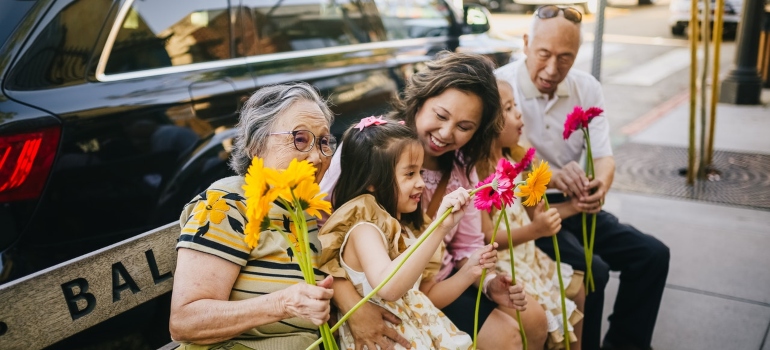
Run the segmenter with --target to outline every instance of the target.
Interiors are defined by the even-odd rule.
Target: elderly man
[[[575,106],[603,108],[604,99],[600,83],[587,73],[571,69],[577,55],[581,40],[581,13],[573,8],[549,5],[538,8],[529,33],[523,37],[526,59],[506,65],[498,70],[497,75],[514,86],[517,101],[525,122],[524,137],[538,150],[538,156],[551,164],[553,171],[551,186],[566,195],[583,213],[597,213],[596,233],[592,269],[597,291],[587,294],[582,345],[586,349],[598,349],[605,287],[611,270],[620,272],[620,284],[609,328],[604,339],[603,349],[649,349],[669,266],[669,249],[654,237],[647,235],[628,225],[619,223],[617,218],[601,209],[606,194],[611,187],[615,166],[609,139],[609,126],[606,118],[596,118],[589,124],[596,177],[589,181],[578,162],[583,150],[582,133],[576,132],[567,140],[563,140],[564,123],[567,115]],[[581,214],[563,219],[563,227],[557,236],[563,261],[578,270],[585,270],[586,266],[582,241],[582,223]],[[535,243],[552,256],[554,251],[551,238],[542,238]],[[551,202],[564,201],[565,197],[560,195],[548,195]]]

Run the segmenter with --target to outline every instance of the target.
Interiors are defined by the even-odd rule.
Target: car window
[[[246,56],[332,47],[385,40],[385,33],[375,5],[371,0],[358,1],[336,0],[242,0],[242,6],[238,11],[241,22],[239,27],[243,28],[242,35],[236,35],[237,52],[241,55]]]
[[[156,0],[144,0],[133,2],[120,26],[107,62],[105,70],[106,74],[121,73],[220,60],[231,58],[230,31],[230,19],[227,0],[192,0],[178,1]]]
[[[439,0],[412,0],[408,1],[398,0],[376,0],[377,7],[382,17],[383,23],[387,32],[388,39],[393,40],[415,38],[444,36],[448,35],[452,22],[451,18],[452,14],[450,10],[444,2]]]
[[[34,1],[24,1],[11,0],[7,1],[0,1],[0,48],[3,47],[5,42],[10,35],[29,10],[35,3]]]
[[[41,23],[42,28],[16,64],[11,76],[8,80],[11,89],[21,90],[47,88],[69,85],[85,81],[86,72],[94,45],[112,6],[112,0],[76,0],[59,9],[55,7],[56,13],[45,23]]]

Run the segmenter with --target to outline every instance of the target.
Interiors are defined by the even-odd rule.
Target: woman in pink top
[[[426,187],[422,199],[422,207],[434,219],[437,213],[430,213],[431,202],[440,202],[444,195],[460,187],[474,188],[478,180],[473,163],[488,157],[492,142],[498,135],[502,127],[500,100],[492,63],[482,56],[456,53],[443,53],[411,77],[401,98],[396,101],[394,116],[403,118],[407,125],[415,129],[424,148],[423,179]],[[486,297],[482,298],[479,315],[479,349],[518,349],[522,347],[513,310],[504,305],[510,305],[510,288],[510,276],[489,274],[481,286],[478,280],[458,283],[457,288],[431,297],[431,301],[449,317],[458,328],[468,333],[473,334],[473,315],[478,288],[483,288]],[[440,272],[436,277],[436,282],[446,279],[463,266],[472,253],[483,246],[485,237],[482,231],[480,213],[471,205],[454,231],[445,236],[446,250]],[[366,345],[370,349],[392,349],[395,341],[408,349],[410,345],[382,320],[399,324],[398,318],[368,302],[366,307],[358,310],[348,321],[357,345]],[[533,301],[522,315],[530,346],[534,349],[544,346],[547,329],[544,311]],[[362,298],[347,280],[335,279],[333,301],[344,313]],[[321,184],[323,192],[331,193],[340,173],[339,153],[337,151]],[[445,188],[437,195],[433,195],[439,187]]]

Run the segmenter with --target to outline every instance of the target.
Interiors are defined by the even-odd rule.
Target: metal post
[[[700,125],[701,123],[700,138],[698,176],[699,179],[705,179],[706,173],[705,161],[707,125],[707,79],[709,74],[710,50],[710,45],[709,41],[710,33],[710,16],[711,12],[710,1],[703,1],[703,6],[702,33],[704,57],[700,88],[701,101],[700,106]]]
[[[721,91],[720,102],[739,104],[760,104],[762,81],[757,68],[757,64],[762,18],[764,11],[764,0],[745,0],[738,36],[738,47],[735,60],[736,66],[723,81]]]
[[[706,159],[705,163],[706,167],[711,167],[713,158],[714,138],[715,131],[716,109],[717,100],[719,95],[719,78],[720,64],[721,46],[723,31],[724,0],[717,0],[716,4],[714,26],[713,36],[714,48],[714,65],[712,73],[712,87],[710,103],[709,135],[707,141],[707,146]]]
[[[601,81],[601,72],[602,50],[605,16],[605,9],[607,0],[599,0],[598,3],[597,19],[596,23],[594,41],[593,46],[592,75],[599,81]]]
[[[698,29],[698,19],[697,15],[698,11],[697,6],[699,0],[691,0],[691,16],[689,25],[690,47],[691,55],[690,82],[689,137],[687,180],[687,185],[693,185],[695,177],[695,159],[696,155],[695,150],[695,132],[697,97],[697,87],[696,83],[697,77],[697,68],[698,64],[697,55],[698,38],[699,34]]]

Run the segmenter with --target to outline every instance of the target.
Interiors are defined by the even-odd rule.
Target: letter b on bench
[[[62,290],[71,316],[73,321],[93,311],[96,305],[96,298],[92,293],[88,293],[88,289],[89,285],[87,280],[83,278],[77,278],[77,279],[67,282],[61,285]],[[78,300],[85,300],[85,305],[81,310],[78,306]]]

